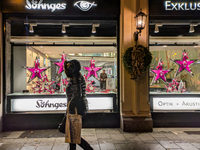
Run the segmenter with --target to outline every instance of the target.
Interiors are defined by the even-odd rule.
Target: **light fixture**
[[[99,27],[99,24],[92,24],[92,33],[96,33],[96,27]]]
[[[69,24],[67,23],[63,23],[62,26],[62,33],[66,33],[66,27],[69,27]]]
[[[34,31],[33,26],[37,26],[37,24],[35,23],[29,23],[29,31],[30,33],[34,33]]]
[[[145,27],[145,26],[147,15],[142,12],[142,9],[140,9],[140,12],[135,16],[136,22],[136,29],[140,30],[139,31],[135,31],[134,33],[135,37],[135,41],[139,40],[138,39],[138,34],[141,33],[141,29],[142,31]]]
[[[189,33],[194,33],[195,32],[194,27],[198,26],[198,23],[191,23],[190,26]]]
[[[194,31],[194,27],[193,24],[190,24],[189,34],[190,33],[194,33],[195,29]]]
[[[159,27],[160,27],[164,24],[158,23],[157,24],[156,22],[155,27],[154,33],[159,33]]]

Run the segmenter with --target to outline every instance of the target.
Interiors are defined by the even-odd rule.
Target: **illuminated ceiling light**
[[[92,33],[96,33],[96,27],[99,27],[99,24],[93,24],[92,27]]]
[[[155,24],[155,28],[154,33],[159,33],[159,29],[157,24]]]
[[[189,34],[190,33],[194,33],[195,32],[193,24],[190,24]]]
[[[64,25],[62,25],[62,33],[66,33],[66,29]]]
[[[66,33],[66,27],[69,27],[69,24],[67,23],[63,23],[62,26],[62,33]]]
[[[195,32],[194,27],[198,26],[198,23],[191,23],[190,26],[189,33],[194,33]]]
[[[34,33],[34,29],[33,26],[37,26],[37,24],[35,23],[29,23],[29,31],[30,33]]]
[[[159,33],[159,27],[163,26],[161,25],[163,24],[155,24],[155,28],[154,33]]]

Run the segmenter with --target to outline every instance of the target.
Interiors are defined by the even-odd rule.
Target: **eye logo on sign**
[[[32,0],[30,3],[29,0],[26,0],[26,4],[28,5],[24,6],[28,9],[36,9],[40,10],[38,9],[47,10],[51,10],[51,12],[54,12],[56,10],[62,10],[66,9],[66,5],[68,4],[64,3],[47,3],[49,4],[45,3],[41,3],[44,1],[42,0],[39,1],[39,2],[36,0]]]
[[[79,1],[77,2],[73,5],[79,8],[79,9],[83,11],[87,11],[91,9],[91,7],[96,6],[98,5],[94,3],[96,2],[91,3],[86,1]]]

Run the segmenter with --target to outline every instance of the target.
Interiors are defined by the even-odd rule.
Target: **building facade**
[[[148,71],[134,81],[130,79],[130,75],[125,71],[121,61],[123,54],[127,48],[134,45],[134,38],[133,34],[136,30],[135,21],[134,17],[141,9],[145,14],[149,14],[148,0],[123,0],[119,1],[113,0],[89,2],[91,1],[69,1],[65,0],[51,1],[52,0],[36,1],[21,0],[19,1],[2,1],[1,6],[2,16],[2,31],[1,66],[2,64],[1,74],[2,78],[1,83],[2,126],[2,131],[32,129],[55,128],[62,118],[66,108],[66,97],[64,93],[67,82],[66,77],[60,65],[64,59],[68,60],[75,59],[79,60],[82,66],[81,73],[86,76],[87,86],[87,95],[90,110],[88,115],[83,118],[83,127],[120,127],[125,131],[151,131],[153,127],[153,123],[150,110],[149,95],[149,76]],[[148,47],[149,37],[149,27],[147,22],[146,27],[142,32],[138,43]],[[102,70],[105,70],[108,76],[106,83],[106,89],[101,89],[100,86],[99,76]],[[96,74],[88,69],[99,69]],[[21,127],[21,122],[25,123]]]

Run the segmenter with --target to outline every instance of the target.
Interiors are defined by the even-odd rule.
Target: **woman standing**
[[[69,112],[71,114],[75,114],[75,107],[77,108],[78,114],[84,116],[88,109],[86,95],[85,87],[86,89],[85,80],[83,76],[82,76],[80,72],[81,68],[80,62],[76,60],[72,60],[70,61],[66,61],[64,62],[64,66],[65,72],[68,78],[70,79],[68,85],[66,89],[66,91],[68,102],[70,101]],[[81,139],[81,144],[78,145],[83,148],[85,150],[93,150],[93,149],[89,144],[89,143],[82,138]],[[70,150],[76,150],[76,144],[71,144],[70,142]]]

